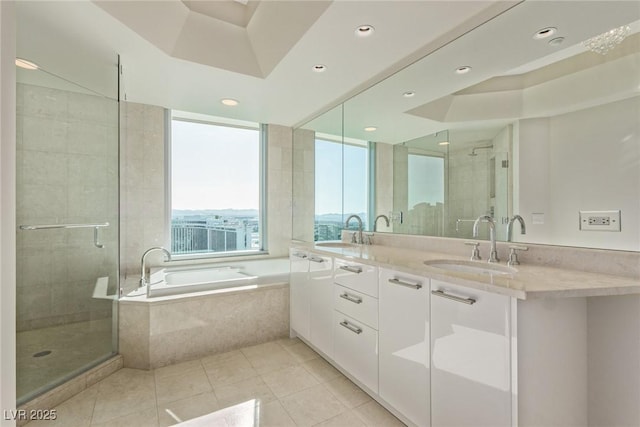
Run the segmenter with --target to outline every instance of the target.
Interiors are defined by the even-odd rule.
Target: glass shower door
[[[17,394],[19,405],[107,359],[117,352],[117,305],[119,242],[119,111],[116,89],[110,97],[61,78],[40,65],[38,70],[17,69],[17,267]],[[114,57],[113,78],[117,89],[117,61]]]

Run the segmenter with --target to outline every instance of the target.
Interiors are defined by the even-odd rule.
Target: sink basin
[[[514,268],[497,264],[492,264],[484,262],[478,261],[452,260],[432,260],[428,261],[425,261],[424,264],[432,267],[450,271],[477,274],[495,275],[504,276],[510,276],[518,271]]]
[[[359,246],[357,245],[352,243],[336,241],[330,241],[326,242],[318,242],[314,245],[321,247],[334,248],[354,248]]]

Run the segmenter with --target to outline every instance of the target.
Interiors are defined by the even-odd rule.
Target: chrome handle
[[[399,285],[411,288],[418,290],[422,288],[422,284],[417,283],[417,284],[407,282],[394,278],[390,279],[387,281],[393,284]]]
[[[346,293],[340,294],[340,297],[353,303],[360,304],[363,302],[362,298],[356,297],[353,296],[345,292]]]
[[[453,300],[457,302],[463,303],[468,305],[472,305],[477,302],[476,301],[475,299],[471,298],[463,298],[448,294],[441,290],[434,290],[431,292],[433,296],[434,295]]]
[[[322,258],[313,256],[309,256],[311,257],[308,257],[309,261],[317,263],[322,263],[326,261]]]
[[[293,256],[299,258],[306,259],[307,257],[307,255],[303,253],[294,253]]]
[[[510,245],[509,248],[513,250],[526,251],[528,251],[528,247],[520,245]]]
[[[18,227],[22,230],[31,230],[54,229],[60,229],[83,228],[91,228],[108,227],[110,223],[106,222],[105,223],[87,224],[59,224],[37,225],[21,225]]]
[[[466,245],[473,246],[477,247],[481,243],[472,241],[467,241],[463,243]]]
[[[362,329],[351,324],[347,321],[346,320],[341,322],[340,321],[340,325],[357,334],[361,334],[362,333]]]
[[[353,266],[344,265],[339,267],[340,269],[353,273],[359,274],[363,271],[361,267],[357,267]]]

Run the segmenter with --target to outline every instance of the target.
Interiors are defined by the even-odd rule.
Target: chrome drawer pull
[[[353,303],[360,304],[363,302],[362,298],[360,298],[352,296],[345,292],[346,293],[340,294],[340,297]]]
[[[339,267],[341,269],[349,272],[358,274],[362,273],[362,268],[360,267],[344,265]]]
[[[325,260],[323,258],[312,256],[309,257],[309,261],[311,261],[317,263],[323,263]]]
[[[417,284],[405,282],[395,278],[391,278],[393,279],[388,279],[388,283],[389,282],[393,284],[399,285],[411,288],[418,290],[422,288],[422,284],[418,283]]]
[[[340,325],[344,327],[357,334],[361,334],[362,333],[362,329],[350,324],[350,323],[345,320],[346,321],[340,322]]]
[[[307,255],[303,253],[294,253],[293,255],[298,258],[306,259],[307,257]]]
[[[455,296],[448,294],[441,290],[433,290],[431,293],[434,295],[442,297],[453,300],[457,302],[458,302],[470,305],[476,303],[476,300],[472,298],[464,298]]]

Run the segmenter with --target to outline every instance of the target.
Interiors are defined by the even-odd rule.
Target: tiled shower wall
[[[17,231],[17,329],[20,331],[73,322],[109,317],[111,313],[111,300],[91,298],[97,278],[107,276],[112,291],[115,291],[117,261],[118,189],[118,129],[116,101],[97,96],[18,83],[17,90],[17,225],[34,225],[66,223],[110,223],[110,227],[101,229],[99,238],[105,246],[102,250],[94,246],[92,229],[73,229]]]

